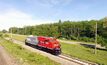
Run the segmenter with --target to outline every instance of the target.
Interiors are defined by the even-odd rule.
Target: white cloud
[[[67,5],[73,0],[47,0],[50,4],[55,5],[59,4],[60,5]]]
[[[32,4],[30,5],[33,5],[37,3],[37,2],[42,5],[45,6],[51,7],[54,6],[58,5],[63,6],[64,4],[64,6],[69,4],[73,1],[71,0],[24,0],[27,2]]]
[[[17,27],[22,27],[28,25],[34,25],[46,23],[49,23],[51,21],[44,21],[36,19],[32,19],[33,16],[17,10],[9,10],[6,12],[0,13],[0,30],[4,29],[8,30],[9,28],[14,26]]]

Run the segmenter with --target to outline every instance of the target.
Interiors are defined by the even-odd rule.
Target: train
[[[56,38],[51,37],[39,36],[28,36],[25,40],[25,44],[28,45],[33,45],[38,48],[41,49],[43,49],[48,50],[52,52],[52,54],[57,55],[61,54],[61,46],[59,42]]]

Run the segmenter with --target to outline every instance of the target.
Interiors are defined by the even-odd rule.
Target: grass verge
[[[101,65],[107,65],[107,51],[101,50],[97,50],[97,54],[93,54],[94,49],[85,47],[78,44],[69,44],[61,43],[62,49],[62,51],[63,53],[68,55],[72,57],[76,57],[80,59],[86,60],[97,63]]]
[[[0,38],[0,40],[3,42],[0,42],[1,45],[14,57],[20,61],[21,65],[60,65],[60,64],[51,60],[47,57],[45,57],[39,54],[31,52],[30,51],[25,49],[19,45],[17,44],[15,44],[11,42]]]
[[[16,34],[12,34],[12,38],[18,40],[22,41],[23,42],[24,42],[27,36],[28,35],[22,35]],[[7,33],[7,36],[8,34],[11,39],[11,34],[9,33]]]

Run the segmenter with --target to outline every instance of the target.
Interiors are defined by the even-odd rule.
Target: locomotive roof
[[[56,39],[52,37],[51,37],[39,36],[38,37],[49,40],[50,39]]]

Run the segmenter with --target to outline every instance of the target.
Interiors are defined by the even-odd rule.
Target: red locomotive
[[[56,55],[59,55],[61,52],[61,47],[59,46],[61,46],[58,41],[54,38],[50,37],[38,36],[29,36],[31,37],[27,37],[25,41],[25,44],[28,45],[30,44],[35,45],[36,48],[36,46],[43,49],[47,49],[51,51]]]

